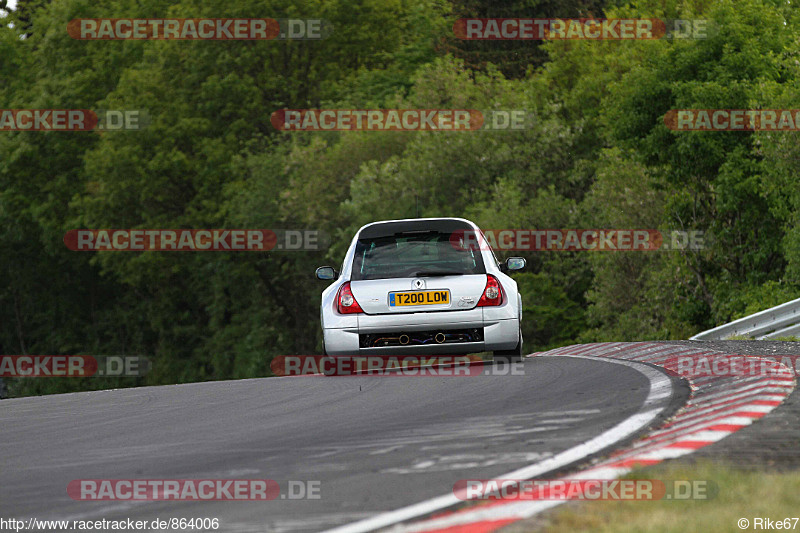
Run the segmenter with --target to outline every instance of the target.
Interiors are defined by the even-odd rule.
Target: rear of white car
[[[355,236],[348,250],[340,274],[327,266],[317,270],[317,278],[335,280],[322,294],[321,315],[325,352],[329,355],[405,354],[410,355],[461,354],[488,351],[503,359],[516,359],[521,355],[522,343],[520,328],[522,306],[516,283],[503,271],[524,267],[524,260],[515,257],[500,266],[484,239],[469,239],[481,231],[473,222],[456,218],[431,218],[376,222],[362,227]]]

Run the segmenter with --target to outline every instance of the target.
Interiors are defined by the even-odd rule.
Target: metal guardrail
[[[691,340],[722,340],[739,335],[751,337],[759,340],[774,339],[779,337],[800,336],[800,298],[734,321],[700,333],[692,337]]]

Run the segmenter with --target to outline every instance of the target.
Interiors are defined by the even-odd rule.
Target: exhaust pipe
[[[438,332],[434,337],[434,341],[438,344],[444,343],[445,339],[446,338],[444,333]]]
[[[401,334],[398,339],[400,344],[402,345],[406,345],[409,343],[410,339],[408,335],[404,334]]]

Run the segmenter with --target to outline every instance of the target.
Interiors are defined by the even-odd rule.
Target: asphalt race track
[[[536,358],[525,360],[523,376],[427,377],[366,376],[273,378],[117,390],[0,401],[0,454],[4,460],[0,476],[0,516],[61,520],[219,518],[221,532],[320,531],[451,492],[456,480],[492,478],[549,457],[591,439],[639,411],[649,392],[649,380],[635,369],[603,361],[569,358]],[[285,497],[289,481],[319,481],[320,499],[249,502],[219,501],[75,501],[66,494],[67,484],[76,479],[270,479],[278,482]]]

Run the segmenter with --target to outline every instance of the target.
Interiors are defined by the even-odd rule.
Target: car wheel
[[[523,341],[521,327],[519,330],[519,340],[517,346],[511,350],[501,350],[493,352],[493,361],[500,363],[508,363],[519,362],[522,360],[523,350]]]

